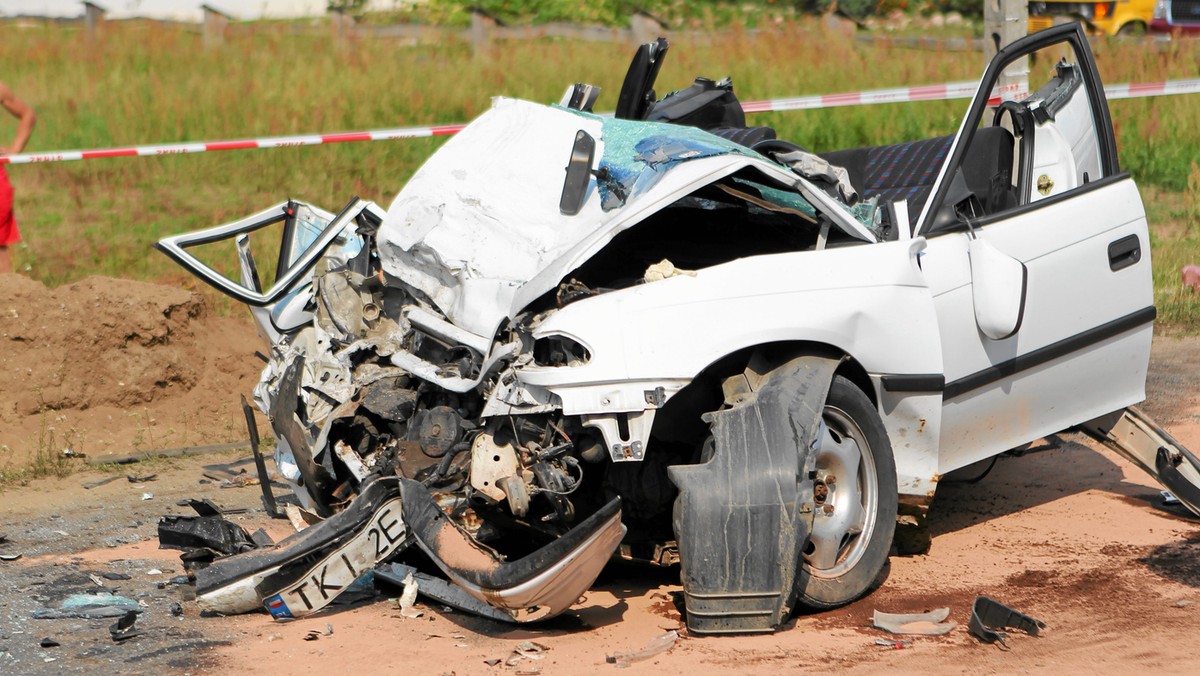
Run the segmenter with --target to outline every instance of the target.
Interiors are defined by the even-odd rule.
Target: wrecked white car
[[[324,520],[280,543],[221,558],[197,572],[198,600],[212,611],[239,612],[264,606],[278,618],[316,612],[366,571],[416,545],[454,583],[510,620],[550,618],[575,603],[611,557],[680,566],[690,631],[697,633],[770,631],[799,607],[832,608],[860,597],[876,584],[889,554],[898,516],[919,524],[943,474],[1067,428],[1082,426],[1130,455],[1194,509],[1200,506],[1196,459],[1129,406],[1143,400],[1154,316],[1147,224],[1136,185],[1120,168],[1107,106],[1087,42],[1077,25],[1030,36],[1002,50],[988,69],[956,135],[815,155],[761,127],[748,127],[728,82],[702,80],[657,102],[652,87],[667,44],[660,40],[638,50],[613,118],[590,113],[597,90],[577,84],[556,107],[504,98],[433,154],[386,210],[355,198],[337,214],[291,200],[232,224],[162,240],[159,248],[216,288],[248,304],[271,349],[253,400],[272,422],[276,466],[305,508]],[[246,233],[275,224],[285,227],[274,283],[265,291]],[[186,249],[231,238],[238,243],[241,272],[227,279]],[[1001,72],[1035,54],[1034,91],[992,101]]]

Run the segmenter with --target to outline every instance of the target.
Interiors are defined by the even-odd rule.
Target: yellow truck
[[[1028,3],[1028,28],[1031,33],[1073,20],[1082,21],[1092,32],[1109,35],[1139,35],[1146,32],[1153,15],[1155,0],[1109,0],[1105,1],[1073,0],[1034,0]]]

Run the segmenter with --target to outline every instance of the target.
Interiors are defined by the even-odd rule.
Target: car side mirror
[[[581,210],[586,200],[591,178],[596,144],[595,139],[583,130],[578,130],[566,170],[566,175],[560,200],[560,214],[571,216],[578,214]]]
[[[968,245],[971,273],[973,305],[977,327],[988,339],[1003,340],[1015,334],[1021,326],[1027,295],[1028,271],[1024,263],[1000,251],[978,236],[972,236]]]

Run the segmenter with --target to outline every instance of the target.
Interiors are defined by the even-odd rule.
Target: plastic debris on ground
[[[531,641],[523,641],[513,648],[513,651],[505,661],[505,665],[509,667],[521,667],[524,660],[542,660],[549,648],[541,644]]]
[[[875,645],[897,650],[909,648],[913,645],[913,641],[877,638],[874,642]]]
[[[635,662],[651,658],[666,652],[672,648],[680,637],[677,631],[672,630],[652,639],[647,646],[639,650],[627,653],[618,653],[606,656],[606,663],[615,664],[618,668],[628,667]]]
[[[119,620],[110,627],[110,634],[114,642],[120,642],[138,636],[144,632],[135,626],[139,611],[130,610],[123,615]]]
[[[456,610],[467,612],[501,622],[512,623],[516,622],[511,616],[471,596],[461,587],[446,580],[422,573],[407,565],[396,563],[387,563],[376,567],[376,578],[390,584],[402,587],[407,576],[411,574],[417,582],[417,590],[419,594]]]
[[[60,619],[69,618],[92,619],[120,617],[131,611],[137,613],[142,611],[137,602],[131,599],[106,593],[97,594],[75,594],[68,596],[56,609],[45,609],[34,611],[31,616],[35,619]]]
[[[44,648],[55,647],[60,647],[61,645],[58,641],[50,637],[46,637],[41,639],[39,643],[40,647]]]
[[[974,602],[969,627],[970,633],[986,643],[994,643],[1003,649],[1009,649],[1007,641],[1008,635],[1002,631],[1008,629],[1019,629],[1032,636],[1039,636],[1039,631],[1047,626],[1042,621],[1019,612],[985,596],[978,596]]]
[[[106,478],[90,482],[83,483],[82,486],[86,489],[91,489],[119,480],[122,476],[112,476]]]
[[[894,634],[903,635],[913,635],[936,636],[947,634],[958,625],[954,620],[947,620],[950,612],[949,608],[941,608],[926,613],[914,614],[897,614],[874,611],[872,626]]]
[[[403,591],[397,602],[397,606],[402,616],[409,619],[415,619],[422,616],[423,612],[415,610],[413,606],[415,602],[418,590],[418,585],[410,571],[405,578],[403,584]]]

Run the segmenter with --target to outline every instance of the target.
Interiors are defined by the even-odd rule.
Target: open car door
[[[1147,224],[1138,190],[1130,176],[1120,170],[1110,116],[1096,67],[1082,28],[1075,23],[1032,35],[1003,48],[989,65],[917,227],[930,243],[923,264],[934,296],[944,354],[945,384],[940,457],[942,473],[1142,401],[1155,317]],[[1028,58],[1031,93],[998,91],[997,83],[1006,66]]]

